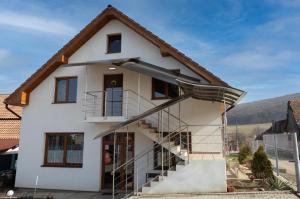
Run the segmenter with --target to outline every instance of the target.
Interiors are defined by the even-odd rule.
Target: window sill
[[[106,52],[106,54],[118,54],[119,53],[120,55],[121,52],[122,51],[118,52]]]
[[[52,102],[52,104],[76,104],[78,102]]]
[[[82,168],[82,165],[58,165],[44,164],[45,165],[41,165],[41,167],[47,167],[62,168]]]
[[[171,97],[167,97],[159,98],[152,97],[151,100],[166,100],[173,99]]]

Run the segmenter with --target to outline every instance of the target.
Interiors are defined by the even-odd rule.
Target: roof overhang
[[[229,106],[228,108],[232,108],[233,107],[245,96],[246,92],[243,91],[235,88],[229,87],[218,86],[201,84],[194,83],[188,82],[178,79],[177,80],[179,84],[185,94],[191,94],[193,98],[201,100],[210,101],[222,102]]]

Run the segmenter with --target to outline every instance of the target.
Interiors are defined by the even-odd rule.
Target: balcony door
[[[111,75],[104,75],[104,96],[103,96],[105,100],[103,100],[104,104],[103,105],[103,115],[106,116],[122,116],[123,93],[123,75],[121,74],[115,74]]]

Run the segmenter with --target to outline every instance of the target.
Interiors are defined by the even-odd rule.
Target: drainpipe
[[[5,108],[9,111],[19,119],[21,120],[23,118],[11,109],[9,108],[7,103],[4,102],[5,106]]]

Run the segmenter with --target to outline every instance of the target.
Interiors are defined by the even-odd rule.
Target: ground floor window
[[[82,167],[83,157],[83,149],[84,137],[83,133],[46,133],[45,152],[44,162],[44,166],[70,167]]]

